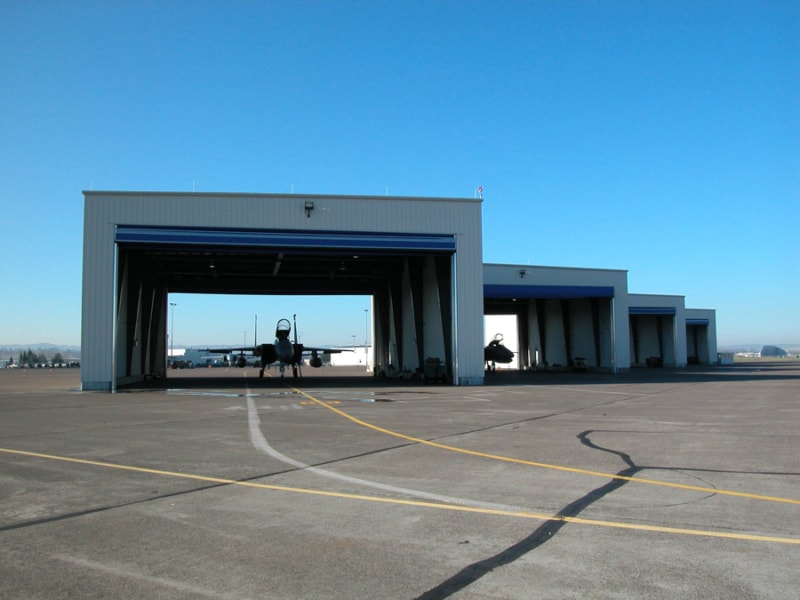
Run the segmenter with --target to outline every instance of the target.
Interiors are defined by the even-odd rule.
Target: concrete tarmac
[[[405,599],[610,598],[795,599],[800,589],[800,361],[784,360],[711,368],[633,370],[623,375],[490,372],[484,386],[460,387],[376,379],[354,368],[305,369],[302,380],[258,379],[256,370],[201,369],[170,372],[167,379],[113,393],[81,392],[78,370],[0,370],[0,598],[136,598]]]

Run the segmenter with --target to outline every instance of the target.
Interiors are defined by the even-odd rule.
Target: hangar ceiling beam
[[[393,320],[394,330],[394,336],[396,348],[396,356],[397,368],[400,372],[405,368],[404,351],[404,338],[402,330],[403,321],[402,314],[402,282],[400,278],[395,278],[390,281],[389,289],[391,306],[390,308]]]
[[[541,354],[542,360],[546,361],[547,353],[547,321],[545,311],[545,301],[542,299],[536,299],[535,302],[537,319],[539,331],[539,341],[541,349]]]
[[[572,366],[573,362],[572,349],[571,320],[570,315],[570,307],[569,300],[563,299],[560,302],[563,331],[564,343],[566,355],[566,360],[567,366]]]
[[[423,272],[424,264],[422,260],[418,258],[409,258],[406,263],[409,271],[411,306],[413,315],[414,329],[416,341],[416,348],[419,368],[424,365],[424,352],[425,354],[424,341]]]
[[[518,338],[519,344],[518,353],[519,369],[527,369],[530,365],[530,348],[531,344],[530,337],[530,329],[528,315],[528,311],[519,310],[517,316]],[[526,304],[521,308],[528,308]]]
[[[600,314],[599,299],[595,298],[591,298],[591,306],[592,326],[594,346],[595,356],[595,365],[599,367],[602,365],[601,358],[602,358],[601,347]]]
[[[444,337],[445,361],[448,369],[451,369],[453,362],[453,312],[452,308],[453,304],[452,283],[452,257],[435,257],[434,264],[436,281],[437,279],[440,311]]]

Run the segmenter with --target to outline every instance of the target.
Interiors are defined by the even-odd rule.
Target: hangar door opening
[[[675,307],[629,307],[630,331],[630,344],[632,351],[631,362],[632,366],[647,366],[651,367],[666,366],[675,366],[677,362],[676,333],[675,329],[676,311]]]
[[[709,350],[708,338],[709,319],[686,319],[686,328],[687,364],[711,364],[711,358]]]
[[[492,314],[484,316],[484,347],[491,349],[484,352],[486,370],[520,369],[519,354],[519,323],[517,314]],[[498,343],[508,349],[513,355],[510,362],[491,360],[494,356],[491,350],[492,345]]]
[[[362,375],[371,375],[374,364],[372,357],[372,297],[362,295],[310,296],[305,295],[285,296],[265,296],[230,294],[223,295],[178,293],[170,293],[168,299],[168,377],[179,375],[184,378],[192,373],[178,373],[181,370],[204,368],[239,367],[242,357],[248,369],[260,365],[260,358],[249,352],[230,350],[234,348],[254,348],[263,343],[273,343],[278,320],[288,319],[292,327],[290,339],[306,346],[346,350],[339,354],[316,353],[323,367],[336,366],[359,367]],[[302,357],[302,368],[313,367],[315,353],[307,350]],[[219,377],[228,371],[214,371]],[[268,373],[275,374],[277,368],[271,368]],[[357,369],[349,369],[349,373],[355,374]],[[208,349],[219,349],[215,353]]]
[[[516,323],[515,329],[509,329],[512,335],[516,333],[518,342],[516,347],[506,344],[515,354],[515,361],[519,369],[541,370],[554,369],[612,369],[614,364],[613,327],[613,287],[603,286],[567,286],[486,284],[484,288],[484,315],[512,315]],[[503,331],[505,341],[509,339]],[[487,339],[491,332],[486,331]]]
[[[166,374],[167,354],[169,294],[226,294],[280,296],[321,296],[348,295],[369,296],[372,300],[372,324],[375,368],[378,373],[419,372],[429,357],[438,357],[449,373],[453,372],[454,341],[454,275],[455,239],[452,235],[153,227],[117,225],[115,235],[117,249],[115,371],[118,384]]]

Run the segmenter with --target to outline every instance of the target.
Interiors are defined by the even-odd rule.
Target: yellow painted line
[[[446,510],[459,512],[547,521],[554,521],[593,526],[680,535],[687,535],[738,540],[800,545],[800,539],[760,535],[678,528],[569,517],[524,511],[516,511],[466,506],[415,500],[380,497],[261,483],[155,469],[27,451],[4,448],[0,448],[1,453],[30,457],[125,471],[236,486],[363,501]]]
[[[448,445],[415,437],[381,427],[364,421],[328,404],[297,388],[288,386],[294,391],[314,402],[359,425],[381,433],[416,443],[441,449],[493,460],[519,464],[536,467],[604,478],[680,489],[766,501],[800,505],[800,500],[791,498],[771,496],[699,486],[661,481],[602,472],[539,462],[482,452]]]

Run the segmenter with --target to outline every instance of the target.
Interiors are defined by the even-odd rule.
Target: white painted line
[[[102,572],[106,574],[139,582],[144,582],[195,596],[216,599],[231,599],[240,597],[229,594],[216,592],[171,579],[149,575],[133,571],[130,568],[110,565],[86,559],[56,553],[52,558],[86,569],[90,569]]]
[[[531,510],[530,509],[453,497],[400,487],[362,479],[311,466],[283,454],[272,447],[265,438],[260,428],[260,420],[255,404],[252,399],[247,397],[249,433],[252,445],[258,450],[277,460],[308,472],[321,476],[394,493],[407,495],[443,503],[483,508],[497,510],[513,511],[518,512]]]

